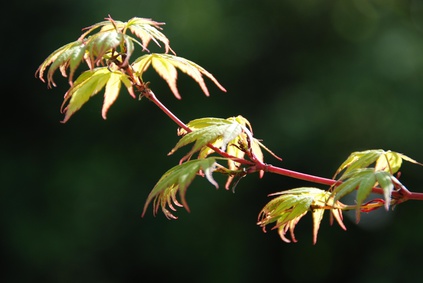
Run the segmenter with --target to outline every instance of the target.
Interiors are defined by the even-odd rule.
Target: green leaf
[[[338,169],[335,174],[335,176],[339,174],[342,170],[346,169],[344,173],[344,174],[348,174],[349,172],[354,170],[357,169],[364,168],[375,162],[384,152],[383,150],[379,149],[375,150],[369,150],[358,152],[353,152],[341,165]]]
[[[339,179],[343,181],[342,183],[333,188],[332,193],[333,197],[334,195],[335,200],[338,200],[350,193],[358,188],[362,180],[366,178],[366,176],[374,174],[374,169],[372,168],[358,168],[343,175],[343,178]]]
[[[155,22],[150,19],[134,17],[127,22],[127,26],[132,33],[142,40],[142,44],[146,49],[152,39],[159,47],[161,41],[164,45],[166,54],[170,51],[175,54],[173,50],[170,48],[169,39],[159,30],[163,29],[159,26],[166,23]]]
[[[218,185],[212,177],[212,173],[216,166],[216,158],[198,159],[189,161],[173,167],[164,174],[159,180],[150,193],[146,201],[142,215],[142,218],[144,216],[147,208],[151,201],[155,200],[153,204],[153,213],[156,214],[160,205],[163,212],[168,219],[177,219],[166,207],[169,206],[171,210],[175,210],[172,204],[185,207],[188,212],[189,210],[185,197],[187,188],[199,173],[204,172],[204,175],[211,184],[218,188]],[[180,201],[178,201],[176,195],[179,191]]]
[[[360,209],[363,202],[364,202],[371,192],[373,188],[376,184],[376,177],[374,172],[369,172],[369,174],[364,174],[361,176],[359,185],[357,191],[356,201],[357,203],[356,214],[356,218],[357,224],[360,220],[360,214],[361,210]]]
[[[164,23],[155,22],[150,19],[137,18],[137,17],[131,19],[127,22],[115,21],[110,17],[103,21],[95,24],[84,29],[85,31],[78,40],[67,44],[59,48],[49,55],[39,67],[34,75],[44,82],[44,72],[50,66],[47,76],[48,87],[56,86],[53,77],[54,72],[59,68],[63,76],[66,77],[66,69],[70,67],[69,78],[69,83],[72,84],[73,74],[84,58],[92,70],[97,62],[98,63],[104,59],[108,59],[106,55],[120,46],[121,50],[126,55],[125,62],[120,62],[124,64],[128,61],[130,56],[134,50],[134,46],[133,42],[137,42],[146,50],[148,44],[152,40],[160,47],[159,41],[164,43],[166,52],[173,51],[170,47],[169,41],[165,35],[159,31]],[[135,35],[141,39],[142,43],[140,43],[134,38],[125,34],[128,29]],[[101,28],[97,33],[90,35],[94,30]]]
[[[89,57],[91,61],[91,66],[104,59],[103,56],[107,53],[111,51],[112,49],[116,49],[120,44],[124,42],[124,35],[118,31],[113,30],[109,31],[100,32],[88,38],[86,43],[89,53]],[[131,54],[128,53],[127,56],[129,57]]]
[[[195,80],[200,86],[206,96],[209,96],[209,92],[202,75],[204,75],[213,81],[222,91],[226,92],[226,89],[217,81],[213,75],[197,64],[184,58],[169,54],[163,54],[153,53],[144,55],[138,58],[133,62],[132,67],[140,78],[151,64],[156,71],[168,84],[175,97],[181,99],[177,86],[177,69],[185,73]]]
[[[51,85],[56,86],[53,79],[53,75],[57,68],[60,68],[62,74],[65,78],[66,76],[65,68],[70,67],[69,80],[70,83],[73,79],[73,75],[76,69],[79,65],[82,60],[86,50],[86,45],[79,41],[74,41],[59,48],[49,55],[39,67],[36,72],[36,76],[45,83],[44,77],[44,73],[48,66],[51,65],[47,74],[47,78],[48,86],[51,87]]]
[[[393,179],[397,180],[396,179],[396,178],[392,176],[389,172],[384,171],[380,171],[375,173],[375,176],[377,181],[382,188],[384,193],[385,207],[386,211],[387,209],[388,211],[391,200],[391,195],[394,188]]]
[[[395,152],[390,151],[386,151],[378,158],[376,162],[375,169],[377,171],[386,171],[391,173],[392,175],[399,171],[400,168],[403,160],[416,164],[421,165],[423,165],[413,159],[403,154]]]
[[[336,201],[355,190],[357,190],[356,203],[356,218],[357,224],[360,220],[360,215],[363,203],[375,187],[378,185],[382,188],[384,195],[385,208],[389,210],[391,199],[391,195],[394,188],[394,182],[399,185],[401,184],[390,172],[384,171],[377,171],[373,168],[362,168],[360,169],[355,169],[347,174],[341,184],[333,188],[332,195]]]
[[[221,126],[226,127],[229,122],[241,125],[242,129],[242,133],[238,135],[234,138],[230,137],[226,139],[219,137],[209,143],[216,148],[223,150],[226,148],[226,153],[233,158],[228,160],[228,169],[234,171],[239,171],[240,164],[236,161],[234,159],[243,159],[246,153],[251,154],[255,157],[256,160],[263,162],[264,158],[261,148],[263,148],[280,161],[283,160],[266,147],[252,135],[252,127],[248,120],[240,115],[225,119],[209,117],[192,120],[187,125],[191,131],[203,130],[207,133],[207,127]],[[198,158],[205,158],[214,152],[214,150],[207,146],[203,146],[199,151]],[[229,174],[225,187],[228,190],[233,180],[236,176],[236,174]],[[185,135],[188,133],[186,129],[180,128],[178,131],[178,135]],[[259,174],[260,178],[264,176],[264,171],[260,171]],[[189,157],[193,152],[185,156],[184,159]],[[175,149],[169,153],[172,154]]]
[[[199,129],[208,127],[209,126],[221,125],[225,125],[228,123],[227,119],[218,118],[212,117],[204,117],[206,118],[201,118],[195,119],[190,121],[187,125],[190,129],[194,131]],[[183,134],[187,132],[185,132],[180,132],[180,134]]]
[[[377,149],[375,150],[369,150],[357,152],[353,152],[341,165],[336,172],[335,176],[345,169],[343,174],[345,175],[354,170],[361,168],[365,168],[369,166],[373,163],[375,163],[375,171],[380,171],[382,170],[390,172],[391,174],[395,174],[400,169],[403,159],[412,163],[422,165],[413,159],[403,154],[395,152],[389,150],[385,151],[381,149]]]
[[[326,209],[315,209],[312,211],[313,229],[313,244],[316,244],[317,242],[317,237],[320,226],[321,221],[322,221],[325,210]]]
[[[259,214],[258,223],[263,229],[265,232],[265,227],[270,224],[276,222],[276,223],[273,229],[277,229],[282,240],[286,242],[292,242],[285,235],[288,230],[290,231],[292,241],[296,242],[294,231],[295,227],[299,221],[308,211],[312,211],[313,225],[313,243],[317,243],[317,236],[321,221],[323,217],[324,210],[328,209],[332,212],[331,217],[335,217],[339,224],[344,230],[346,229],[342,221],[342,212],[343,204],[337,201],[335,202],[330,192],[324,191],[320,189],[311,187],[301,187],[272,194],[272,196],[279,195],[266,204]]]
[[[85,28],[86,32],[80,37],[82,38],[86,37],[96,29],[101,28],[100,32],[101,31],[105,31],[116,30],[120,32],[125,33],[128,29],[136,36],[141,39],[142,43],[141,45],[146,51],[150,41],[152,40],[160,47],[160,41],[165,45],[166,54],[169,51],[173,51],[170,47],[168,38],[159,30],[163,29],[159,26],[166,24],[161,22],[157,22],[150,19],[144,18],[135,17],[126,22],[114,20],[110,17],[103,21],[95,24]]]
[[[402,163],[402,160],[401,155],[395,152],[388,151],[380,156],[377,160],[376,162],[375,169],[377,171],[386,171],[391,173],[392,174],[396,173],[400,168]]]
[[[208,121],[210,125],[202,128],[198,128],[191,132],[184,135],[178,142],[175,146],[169,153],[169,155],[174,153],[178,149],[190,143],[194,143],[192,148],[184,158],[187,158],[204,147],[210,143],[214,143],[217,139],[221,140],[220,146],[225,152],[227,144],[233,140],[239,135],[243,132],[243,127],[238,123],[234,121],[230,121],[226,119],[218,119],[214,118],[214,119]],[[207,121],[207,118],[203,119]]]
[[[64,101],[62,105],[62,112],[65,112],[65,117],[63,123],[67,122],[72,115],[77,111],[88,101],[90,97],[98,93],[105,85],[110,77],[111,72],[105,67],[92,70],[86,71],[79,76],[75,81],[72,87],[68,91],[65,95]],[[63,108],[66,102],[70,103],[64,108]]]
[[[115,101],[117,98],[120,91],[121,85],[122,80],[133,98],[135,98],[135,95],[133,91],[131,82],[130,81],[126,75],[120,72],[111,72],[110,77],[105,87],[104,102],[103,101],[102,115],[103,119],[106,119],[106,116],[108,111],[110,107]]]
[[[332,193],[336,201],[357,188],[356,207],[356,213],[357,223],[360,219],[360,214],[363,202],[374,188],[379,184],[383,190],[384,196],[385,208],[388,209],[391,202],[391,195],[394,187],[394,183],[400,187],[406,188],[392,175],[398,172],[404,160],[417,164],[423,165],[403,154],[395,152],[378,149],[376,150],[369,150],[357,152],[353,152],[342,164],[338,169],[335,176],[339,174],[341,171],[345,170],[339,179],[342,183],[337,183],[332,188]],[[367,167],[374,163],[375,168]]]
[[[62,106],[62,112],[65,112],[65,117],[63,123],[67,122],[73,114],[81,108],[89,99],[91,97],[101,91],[105,85],[106,86],[105,99],[103,105],[102,115],[105,119],[108,110],[115,100],[120,89],[120,81],[124,82],[131,96],[135,98],[131,83],[124,73],[117,71],[112,72],[106,66],[83,72],[75,81],[73,85],[66,94]],[[66,107],[64,107],[67,102],[69,102]]]

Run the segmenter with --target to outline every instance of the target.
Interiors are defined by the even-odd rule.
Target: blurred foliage
[[[419,161],[423,161],[423,118],[421,112],[423,105],[423,6],[419,0],[283,1],[197,0],[41,1],[33,2],[7,2],[2,23],[7,29],[2,46],[3,64],[1,75],[3,89],[1,155],[2,204],[1,209],[3,282],[138,282],[153,278],[160,283],[180,279],[186,282],[253,282],[283,279],[289,282],[383,282],[414,281],[420,274],[418,258],[423,248],[423,230],[418,222],[423,216],[423,206],[417,202],[403,203],[392,212],[380,211],[378,218],[366,225],[364,214],[359,225],[346,221],[347,232],[322,221],[318,245],[309,242],[311,227],[306,219],[296,229],[297,244],[286,245],[275,233],[265,233],[255,225],[259,211],[268,200],[267,194],[307,184],[283,177],[266,174],[263,179],[250,176],[238,184],[235,194],[223,189],[217,190],[202,180],[194,181],[186,197],[190,204],[191,214],[180,209],[177,221],[169,221],[162,215],[140,217],[146,197],[161,175],[177,163],[184,153],[165,156],[177,141],[176,126],[150,103],[123,96],[109,112],[107,122],[100,117],[101,96],[95,97],[66,125],[61,124],[60,104],[67,86],[66,79],[56,77],[57,88],[47,90],[46,85],[34,78],[34,73],[44,58],[58,47],[77,38],[81,29],[107,17],[123,20],[136,16],[165,22],[164,31],[177,55],[196,62],[211,72],[229,92],[223,93],[210,85],[210,97],[204,97],[198,85],[180,75],[178,84],[183,100],[175,100],[166,85],[152,72],[145,77],[158,98],[184,121],[210,116],[224,118],[241,114],[251,122],[256,137],[284,160],[280,165],[286,168],[329,177],[351,152],[371,148],[384,148],[401,152]],[[402,182],[409,190],[418,191],[423,180],[420,167],[403,166]]]

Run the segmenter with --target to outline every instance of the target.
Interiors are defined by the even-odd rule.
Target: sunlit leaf
[[[377,179],[375,173],[374,168],[357,168],[351,171],[350,171],[343,175],[342,182],[341,184],[333,188],[332,194],[334,197],[335,202],[355,190],[357,190],[356,202],[356,218],[357,224],[360,220],[361,206],[371,192],[373,188],[377,183]]]
[[[65,99],[62,105],[62,112],[65,112],[65,117],[63,122],[65,122],[88,101],[90,97],[98,93],[105,85],[110,77],[110,71],[106,68],[98,68],[91,71],[87,71],[83,73],[76,79],[74,84],[68,91],[65,96]],[[69,101],[69,104],[63,109],[64,104]]]
[[[362,208],[363,203],[375,187],[379,186],[383,191],[385,208],[388,209],[391,203],[391,195],[395,185],[399,188],[406,188],[392,175],[399,171],[403,160],[416,164],[423,165],[403,154],[395,152],[378,149],[376,150],[369,150],[357,152],[353,152],[343,163],[338,169],[335,176],[344,170],[338,182],[332,188],[332,193],[336,201],[337,200],[357,189],[356,206],[356,217],[357,223],[360,219],[360,212],[368,208]],[[373,164],[376,167],[368,167]]]
[[[335,176],[339,174],[342,170],[346,169],[343,174],[348,174],[349,172],[354,170],[356,169],[365,168],[367,167],[376,161],[384,152],[384,151],[379,149],[377,150],[368,150],[359,152],[355,152],[351,153],[349,157],[340,166],[335,174]]]
[[[47,78],[48,86],[51,87],[51,85],[56,86],[53,77],[54,72],[59,68],[60,68],[62,74],[65,78],[67,75],[65,69],[70,66],[69,82],[72,82],[74,73],[76,69],[79,65],[82,60],[86,50],[86,46],[82,42],[78,41],[74,41],[61,47],[48,56],[44,61],[39,67],[36,72],[36,76],[44,82],[44,73],[46,69],[50,66],[47,74]]]
[[[96,29],[101,28],[101,31],[105,31],[116,30],[120,32],[125,33],[128,29],[136,36],[141,39],[142,43],[141,45],[146,51],[150,40],[154,41],[160,48],[160,41],[164,44],[166,53],[173,51],[170,47],[169,40],[160,30],[163,30],[160,26],[166,24],[162,22],[157,22],[150,19],[145,18],[133,17],[129,21],[125,22],[114,20],[109,17],[104,21],[95,24],[85,28],[86,32],[80,38],[85,38]]]
[[[257,139],[253,137],[253,133],[252,128],[248,120],[240,115],[237,116],[225,119],[219,118],[209,117],[205,118],[201,118],[190,121],[187,125],[192,131],[218,125],[226,125],[230,121],[238,123],[243,127],[244,131],[247,135],[245,141],[246,143],[248,138],[253,152],[260,161],[263,161],[263,154],[260,148],[262,148],[269,152],[273,156],[279,160],[283,160],[275,154],[269,149],[265,146]],[[200,156],[204,157],[213,152],[214,151],[208,148],[203,148]],[[222,143],[222,141],[218,139],[213,144],[215,147],[220,148]],[[187,132],[182,128],[178,130],[178,135],[185,135]],[[241,153],[232,154],[231,155],[240,157],[243,156]],[[238,141],[232,139],[232,144],[237,145]],[[238,148],[236,150],[239,152],[243,152]],[[235,146],[233,149],[235,151]],[[237,136],[241,138],[241,136]]]
[[[106,66],[83,72],[75,81],[73,85],[66,94],[62,106],[62,112],[65,112],[65,117],[63,123],[67,122],[71,116],[83,106],[89,99],[91,97],[100,91],[107,85],[102,113],[104,119],[108,110],[115,100],[120,89],[120,81],[124,82],[130,94],[135,98],[135,94],[133,92],[132,86],[125,74],[118,71],[111,72]]]
[[[158,22],[154,21],[150,19],[134,17],[127,22],[127,26],[133,34],[142,40],[142,44],[146,49],[152,39],[159,47],[161,41],[164,45],[166,54],[170,51],[173,53],[175,52],[170,48],[169,39],[159,30],[163,29],[159,26],[166,23]]]
[[[94,66],[98,62],[104,60],[103,56],[107,53],[114,49],[115,49],[121,45],[125,39],[123,34],[114,30],[109,31],[105,31],[95,34],[88,38],[86,42],[87,48],[89,52],[89,56],[91,63],[90,65]],[[128,57],[132,54],[128,53]]]
[[[212,173],[216,166],[216,158],[211,157],[206,159],[201,159],[191,160],[176,166],[167,171],[159,180],[150,193],[146,201],[142,215],[144,215],[149,204],[154,200],[153,205],[153,212],[155,216],[160,206],[167,219],[177,219],[166,207],[168,206],[172,211],[176,210],[173,205],[184,207],[188,212],[189,210],[185,197],[187,188],[193,180],[200,172],[204,172],[204,175],[211,184],[218,188],[218,185],[212,177]],[[177,200],[176,193],[179,193],[180,201]]]
[[[336,201],[355,190],[357,190],[356,203],[356,218],[357,224],[360,220],[360,212],[366,209],[362,207],[364,202],[375,187],[380,186],[384,193],[384,200],[385,208],[388,209],[391,201],[391,195],[394,188],[394,182],[400,186],[401,184],[392,174],[386,171],[377,171],[373,168],[361,168],[348,172],[348,174],[343,176],[342,183],[334,187],[332,193],[335,201]]]
[[[309,187],[301,187],[276,193],[271,195],[276,197],[266,204],[259,214],[258,221],[258,225],[262,227],[264,231],[266,226],[272,223],[276,223],[272,229],[277,229],[282,240],[286,242],[296,242],[294,231],[295,227],[301,218],[309,211],[311,211],[313,220],[313,243],[317,243],[317,236],[321,221],[323,217],[324,210],[329,209],[332,215],[338,222],[342,229],[346,229],[342,221],[342,212],[343,204],[334,200],[330,193],[317,188]],[[285,236],[288,231],[290,232],[291,240]]]
[[[343,182],[333,188],[332,193],[334,196],[336,201],[340,199],[346,195],[357,189],[361,181],[361,176],[370,174],[374,174],[374,169],[372,168],[366,168],[362,169],[361,168],[348,172],[349,173],[343,175],[343,178],[339,179]]]
[[[103,119],[106,119],[107,113],[110,107],[116,100],[119,94],[121,87],[121,82],[123,81],[130,93],[135,99],[135,95],[132,90],[132,86],[127,76],[120,72],[111,72],[110,77],[105,87],[104,99],[102,111],[102,115]]]
[[[209,92],[203,77],[203,75],[207,77],[215,83],[222,91],[226,92],[226,89],[217,81],[213,75],[197,64],[184,58],[169,54],[163,54],[153,53],[144,55],[138,58],[133,62],[132,67],[137,74],[141,77],[151,64],[156,71],[168,84],[175,97],[179,99],[181,98],[177,86],[177,75],[178,77],[177,69],[185,73],[195,80],[200,86],[206,96],[209,96]]]
[[[313,229],[313,244],[316,244],[317,242],[317,237],[320,226],[321,221],[322,221],[325,210],[326,209],[316,209],[312,210]]]
[[[261,148],[263,148],[279,160],[282,160],[267,148],[252,135],[252,129],[251,125],[247,119],[240,115],[234,117],[230,117],[226,119],[210,117],[197,119],[190,121],[187,125],[192,132],[202,130],[196,134],[181,140],[179,145],[173,149],[170,153],[171,154],[180,147],[190,142],[193,137],[200,136],[205,132],[205,141],[199,144],[184,158],[187,158],[199,148],[198,158],[205,158],[214,152],[214,150],[206,145],[210,144],[214,147],[226,151],[227,154],[238,159],[242,159],[247,152],[251,152],[257,160],[263,162],[264,157]],[[242,130],[238,135],[230,135],[228,131],[223,137],[218,131],[217,136],[208,136],[207,132],[214,132],[214,129],[225,129],[229,124],[240,125]],[[228,166],[229,170],[235,171],[239,170],[240,164],[232,159],[228,159]],[[228,189],[236,175],[230,174],[226,183],[225,188]],[[180,128],[178,131],[178,135],[186,135],[188,132],[184,129]],[[260,171],[260,177],[262,177],[265,171]],[[238,130],[239,133],[239,126],[235,126]]]
[[[357,190],[356,201],[357,208],[356,209],[356,221],[359,222],[360,220],[361,206],[364,201],[365,201],[372,191],[373,188],[376,184],[376,177],[374,173],[375,172],[372,172],[368,174],[363,174],[360,179],[360,183]]]
[[[390,150],[386,151],[379,149],[374,150],[369,150],[357,152],[354,152],[344,161],[335,174],[336,177],[345,168],[344,175],[349,173],[349,172],[359,168],[366,168],[375,162],[375,171],[379,171],[382,170],[390,172],[391,174],[395,174],[400,169],[403,160],[416,164],[423,165],[403,154],[391,151]]]
[[[402,163],[402,160],[401,155],[395,152],[394,152],[389,151],[384,154],[383,154],[376,160],[375,171],[386,171],[391,173],[392,174],[396,173],[400,168]]]
[[[184,135],[178,142],[169,154],[173,154],[176,150],[190,143],[194,143],[192,148],[185,157],[187,158],[204,147],[210,143],[214,143],[218,139],[220,139],[220,146],[224,152],[228,143],[233,140],[239,135],[243,132],[243,127],[239,123],[227,120],[228,119],[220,119],[219,121],[215,120],[217,122],[214,124],[203,128],[199,128],[191,132]]]
[[[70,68],[69,73],[69,83],[72,84],[74,72],[79,65],[81,61],[85,59],[90,69],[94,68],[96,63],[102,62],[108,59],[112,54],[111,52],[120,48],[120,52],[125,53],[124,61],[120,62],[123,66],[127,63],[134,50],[134,42],[140,44],[145,51],[150,41],[154,41],[159,47],[161,41],[164,45],[166,52],[173,51],[170,47],[168,38],[164,34],[160,32],[162,23],[153,21],[148,19],[134,17],[127,22],[115,21],[110,17],[103,21],[95,24],[84,29],[85,31],[78,40],[65,45],[57,49],[47,57],[37,70],[35,75],[44,82],[44,74],[47,68],[50,66],[47,76],[48,87],[55,86],[53,75],[58,68],[64,77],[68,76],[65,69]],[[134,38],[126,34],[128,29],[137,37],[141,39],[142,43],[139,42]],[[95,33],[91,35],[97,28],[102,28]]]
[[[394,188],[394,184],[393,181],[397,179],[388,172],[384,171],[380,171],[375,173],[375,177],[380,186],[383,190],[384,194],[385,205],[385,209],[388,210],[389,208],[390,203],[391,199],[391,195]]]

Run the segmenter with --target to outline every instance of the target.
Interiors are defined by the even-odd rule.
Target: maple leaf
[[[121,46],[121,44],[126,43],[124,48],[126,55],[126,60],[128,60],[132,53],[134,49],[134,47],[130,37],[115,30],[109,30],[107,31],[103,31],[93,35],[86,39],[85,42],[88,51],[87,60],[89,60],[88,64],[91,69],[97,64],[101,62],[110,58],[112,53],[111,52]],[[110,53],[109,57],[105,55]]]
[[[106,20],[95,24],[85,28],[86,32],[81,35],[80,40],[86,37],[96,29],[101,28],[100,31],[102,32],[106,31],[115,30],[125,34],[128,29],[132,32],[131,33],[138,37],[141,41],[140,45],[143,47],[143,50],[148,51],[148,46],[150,41],[154,41],[161,48],[160,41],[164,44],[166,54],[170,51],[174,53],[170,46],[169,39],[159,30],[162,30],[161,25],[164,25],[166,23],[153,21],[152,19],[135,17],[132,18],[126,22],[114,20],[109,16]]]
[[[134,42],[138,43],[144,50],[148,51],[147,46],[152,39],[159,47],[159,42],[164,43],[166,52],[173,51],[170,47],[169,41],[165,35],[159,31],[164,23],[155,22],[150,19],[139,18],[135,17],[126,22],[115,21],[110,17],[105,21],[100,22],[83,29],[87,30],[75,41],[67,44],[57,49],[46,58],[36,71],[35,75],[44,82],[44,74],[47,68],[50,66],[47,76],[48,86],[56,86],[53,77],[54,72],[59,68],[63,77],[67,77],[66,69],[70,68],[68,81],[72,86],[73,76],[76,69],[84,59],[91,70],[99,63],[109,59],[116,55],[112,52],[120,47],[118,54],[125,54],[124,58],[120,64],[124,65],[127,63],[134,50]],[[136,36],[141,39],[142,43],[139,42],[134,38],[125,33],[128,29]],[[97,28],[101,28],[97,33],[90,35]]]
[[[69,66],[70,70],[69,79],[69,83],[71,83],[73,79],[73,75],[76,69],[79,65],[82,60],[86,50],[86,45],[79,41],[74,41],[63,46],[59,48],[49,55],[36,71],[36,76],[45,83],[44,77],[44,73],[50,64],[47,76],[48,87],[56,86],[53,77],[54,73],[59,67],[63,77],[67,77],[66,70]]]
[[[206,147],[209,143],[213,145],[217,145],[224,151],[226,151],[227,145],[243,132],[243,126],[237,122],[226,119],[214,118],[204,118],[195,120],[194,122],[197,126],[194,130],[183,135],[183,136],[169,153],[169,155],[174,153],[178,149],[190,143],[195,143],[191,149],[184,157],[184,159],[191,158],[192,154]],[[199,127],[199,122],[208,126]],[[186,126],[191,127],[190,122]],[[204,153],[202,157],[206,156]]]
[[[62,105],[62,113],[65,113],[63,123],[67,122],[71,116],[83,106],[91,97],[99,92],[105,87],[104,101],[103,105],[102,114],[103,118],[106,119],[106,113],[117,97],[121,86],[121,82],[123,82],[131,96],[135,98],[135,96],[131,82],[125,74],[119,71],[112,71],[106,67],[101,67],[86,71],[77,78],[72,86],[65,95],[64,101]]]
[[[399,171],[403,160],[422,165],[421,164],[405,155],[400,153],[378,149],[374,150],[370,150],[354,152],[344,161],[335,173],[335,177],[342,171],[344,171],[338,180],[341,181],[332,186],[332,196],[337,200],[357,189],[356,204],[356,221],[360,222],[360,213],[362,210],[362,204],[370,194],[374,187],[379,187],[383,190],[385,209],[388,210],[391,203],[391,197],[394,187],[405,188],[393,174]],[[368,167],[373,164],[375,167]]]
[[[313,187],[301,187],[272,194],[269,196],[277,196],[265,205],[259,214],[257,224],[262,227],[264,232],[266,232],[265,227],[272,223],[276,223],[272,229],[278,229],[279,235],[283,241],[289,243],[292,241],[297,242],[294,232],[295,227],[304,215],[311,210],[313,221],[313,244],[317,243],[317,236],[324,212],[328,208],[331,212],[331,225],[334,219],[336,219],[341,228],[347,230],[343,222],[342,209],[344,206],[341,202],[335,201],[329,192]],[[291,240],[285,236],[288,231],[290,232]]]
[[[393,152],[389,150],[385,151],[381,149],[372,149],[374,150],[359,151],[351,153],[347,159],[343,162],[336,172],[334,178],[343,170],[345,170],[343,174],[347,174],[351,171],[355,169],[361,168],[365,168],[369,166],[374,163],[376,163],[375,169],[378,171],[382,170],[390,172],[392,174],[396,173],[400,168],[403,160],[416,164],[421,164],[415,160],[401,153]]]
[[[168,84],[172,92],[177,99],[181,99],[176,83],[178,74],[177,69],[185,73],[195,80],[200,86],[205,95],[209,97],[209,92],[203,77],[203,75],[207,77],[215,83],[217,87],[226,93],[226,90],[217,80],[213,75],[197,64],[184,58],[169,54],[150,53],[139,57],[133,62],[131,66],[138,76],[142,78],[143,74],[149,68],[150,64],[155,70]]]
[[[186,191],[188,187],[196,176],[204,174],[208,181],[218,189],[218,185],[212,176],[212,173],[216,167],[216,158],[211,157],[206,159],[199,159],[188,161],[182,164],[175,166],[167,171],[158,181],[150,193],[146,201],[142,215],[142,218],[144,216],[147,208],[151,201],[153,201],[153,212],[155,216],[160,206],[167,219],[177,219],[166,207],[168,206],[171,210],[176,211],[174,205],[185,208],[189,212],[189,208],[185,199]],[[179,191],[180,201],[178,201],[176,195]]]
[[[142,44],[147,48],[148,44],[152,40],[160,47],[159,41],[165,45],[165,53],[168,53],[170,51],[174,54],[176,53],[170,48],[169,39],[159,30],[163,29],[159,26],[166,24],[162,22],[157,22],[150,19],[134,17],[127,22],[127,26],[133,34],[134,34],[142,40]]]
[[[198,151],[198,158],[205,158],[214,152],[214,148],[218,148],[226,153],[233,158],[228,158],[228,170],[234,172],[239,171],[240,163],[235,160],[244,158],[247,152],[262,163],[264,158],[261,148],[266,150],[279,160],[282,160],[263,145],[260,141],[253,137],[253,133],[251,125],[247,119],[240,115],[234,117],[230,117],[226,119],[210,117],[196,119],[189,122],[186,126],[192,131],[189,132],[182,128],[178,129],[178,135],[183,136],[173,149],[168,154],[173,154],[177,149],[190,143],[194,143],[192,149],[183,157],[181,161],[191,158],[194,153]],[[230,173],[224,188],[228,189],[236,175]],[[260,177],[263,177],[264,171],[259,172]],[[213,148],[208,146],[210,144]]]

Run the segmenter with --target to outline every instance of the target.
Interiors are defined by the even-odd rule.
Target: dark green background
[[[188,188],[187,199],[192,212],[177,210],[178,221],[169,221],[161,213],[154,217],[150,208],[145,218],[140,217],[147,195],[164,172],[176,164],[186,150],[182,149],[171,156],[166,155],[177,141],[176,126],[148,100],[134,101],[124,90],[110,110],[106,122],[101,117],[102,93],[96,96],[66,124],[59,123],[63,117],[59,110],[68,83],[57,74],[58,87],[50,90],[34,76],[35,70],[53,50],[79,37],[82,28],[103,20],[109,14],[115,19],[125,21],[135,16],[166,22],[164,31],[178,55],[194,61],[213,73],[229,92],[223,93],[209,81],[210,98],[205,97],[196,83],[180,72],[178,84],[183,100],[175,100],[166,84],[151,70],[146,75],[154,92],[183,121],[210,116],[224,118],[241,114],[252,123],[255,136],[285,160],[281,163],[266,154],[267,163],[329,178],[352,151],[376,148],[398,151],[418,160],[423,161],[423,10],[422,1],[381,0],[321,1],[311,0],[259,1],[241,0],[59,1],[9,1],[2,13],[1,123],[1,236],[2,282],[171,282],[177,280],[192,282],[413,282],[421,277],[421,254],[423,250],[423,206],[418,201],[410,201],[389,212],[381,210],[364,216],[359,225],[345,216],[346,232],[335,225],[330,228],[327,214],[323,221],[317,245],[312,245],[311,215],[305,216],[296,229],[298,244],[283,243],[275,231],[262,232],[256,224],[257,214],[270,199],[267,194],[294,187],[314,185],[306,182],[268,174],[261,180],[255,175],[242,179],[234,194],[223,188],[224,180],[216,176],[222,186],[219,190],[199,178]],[[422,191],[423,168],[405,163],[401,180],[411,191]]]

